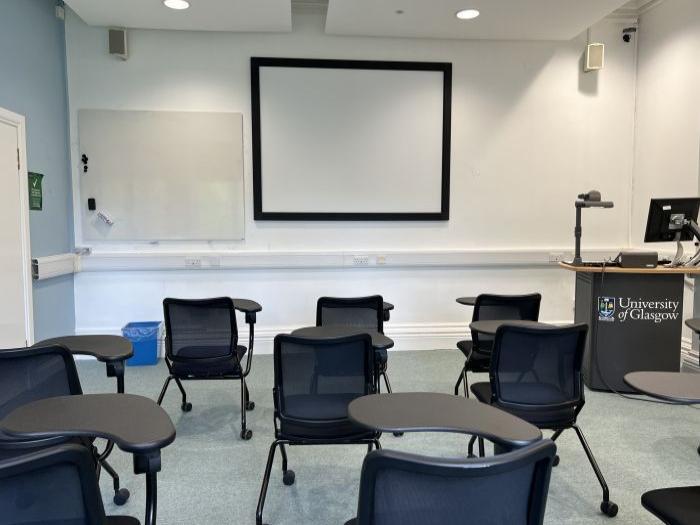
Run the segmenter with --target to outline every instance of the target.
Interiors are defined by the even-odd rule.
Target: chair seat
[[[668,525],[697,525],[700,521],[700,486],[669,488],[658,489],[647,492],[642,495],[641,501],[644,508]]]
[[[126,516],[107,516],[107,525],[140,525],[140,521],[134,517]]]
[[[502,406],[497,403],[491,403],[491,385],[488,381],[472,384],[471,390],[477,399],[482,402],[487,403],[510,413],[540,428],[560,428],[567,427],[575,422],[575,409],[571,407],[560,409],[544,409],[540,410],[532,409],[517,410],[510,406]],[[562,396],[556,388],[540,383],[523,383],[518,385],[509,385],[510,395],[524,400],[522,404],[536,404],[538,400],[545,401],[551,404]],[[521,394],[517,395],[517,388],[522,390]]]
[[[241,369],[238,363],[243,358],[247,351],[247,347],[237,345],[236,350],[238,361],[234,356],[224,359],[213,360],[205,359],[201,359],[202,355],[213,355],[200,350],[203,347],[191,347],[182,351],[178,352],[178,358],[185,358],[189,356],[196,355],[200,358],[192,358],[185,361],[173,361],[171,370],[173,375],[177,377],[185,377],[190,378],[197,377],[204,378],[209,377],[232,376],[240,376]]]
[[[313,439],[333,439],[373,437],[375,433],[352,422],[347,416],[347,408],[349,403],[359,396],[355,394],[310,394],[285,397],[285,416],[281,420],[280,431],[286,437]],[[313,414],[313,419],[307,419],[307,414]]]
[[[466,359],[468,359],[467,363],[465,364],[467,371],[478,373],[489,371],[491,358],[490,354],[484,353],[473,347],[473,342],[468,340],[458,341],[457,345],[458,349],[463,353]]]

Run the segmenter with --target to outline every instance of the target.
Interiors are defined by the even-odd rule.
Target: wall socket
[[[185,258],[185,267],[188,268],[201,268],[202,264],[202,259],[197,257],[189,257]]]
[[[369,256],[365,255],[357,255],[353,256],[352,261],[353,266],[369,266]]]
[[[567,260],[568,256],[568,254],[564,252],[550,252],[549,255],[549,262],[552,263],[558,263]]]

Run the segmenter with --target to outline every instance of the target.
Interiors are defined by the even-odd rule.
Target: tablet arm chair
[[[540,428],[554,430],[552,440],[556,441],[563,431],[570,428],[574,429],[599,482],[603,492],[603,499],[600,505],[601,512],[612,518],[618,513],[618,506],[609,499],[608,485],[577,422],[577,418],[585,403],[581,368],[588,327],[585,323],[560,327],[541,327],[531,328],[503,325],[496,332],[489,375],[490,382],[473,384],[471,389],[478,400],[506,411]],[[480,451],[483,455],[483,442],[480,438]],[[559,458],[555,457],[554,466],[558,464]]]
[[[66,395],[81,395],[82,391],[73,356],[68,349],[60,345],[50,345],[41,347],[0,350],[0,419],[22,405],[45,398]],[[35,449],[69,441],[69,439],[61,437],[33,440],[19,440],[0,432],[0,459],[14,456],[30,449]],[[118,474],[106,459],[111,451],[110,441],[106,450],[101,455],[93,444],[93,440],[81,440],[94,454],[98,478],[103,467],[112,478],[114,489],[113,501],[117,505],[123,505],[131,495],[126,488],[120,487],[120,479]]]
[[[540,293],[521,295],[504,295],[482,294],[477,297],[473,308],[472,321],[489,320],[525,320],[538,321],[541,299]],[[468,372],[479,373],[489,372],[491,353],[493,346],[493,336],[471,331],[471,340],[464,340],[457,343],[458,349],[464,354],[465,362],[454,388],[454,394],[458,396],[460,384],[464,383],[464,396],[469,398]]]
[[[241,438],[248,441],[252,436],[252,430],[247,428],[246,411],[253,410],[255,405],[251,400],[245,378],[250,374],[253,356],[254,328],[256,320],[256,313],[262,309],[256,302],[247,300],[236,300],[226,297],[208,299],[181,299],[167,298],[163,301],[166,337],[165,343],[166,353],[165,361],[169,372],[158,399],[158,404],[161,404],[170,383],[173,379],[182,395],[181,409],[186,413],[193,409],[181,381],[188,380],[241,380]],[[238,345],[238,332],[236,320],[236,310],[243,311],[249,327],[249,347]],[[241,362],[246,355],[246,364]]]
[[[551,440],[542,440],[524,448],[488,458],[460,459],[434,458],[393,451],[381,450],[372,452],[365,457],[362,469],[357,518],[345,525],[455,525],[487,523],[493,525],[542,525],[544,517],[552,463],[557,448]]]
[[[348,298],[330,297],[322,297],[317,300],[316,326],[334,326],[349,327],[379,332],[383,334],[384,321],[388,320],[390,308],[394,307],[388,303],[384,303],[381,295],[363,297]],[[376,351],[375,359],[377,372],[376,376],[378,391],[380,387],[380,378],[383,378],[388,393],[392,392],[391,385],[387,374],[388,362],[388,353],[386,349]]]
[[[700,521],[700,486],[688,486],[686,487],[678,487],[657,489],[649,491],[643,494],[641,498],[641,502],[644,508],[660,520],[667,525],[697,525]]]
[[[283,483],[289,486],[295,483],[295,473],[288,468],[286,445],[310,445],[365,444],[370,451],[373,446],[380,449],[379,433],[358,426],[348,419],[348,404],[355,399],[375,392],[374,363],[374,352],[369,334],[358,334],[352,336],[330,339],[309,339],[286,335],[277,335],[274,344],[274,386],[273,391],[275,439],[270,448],[257,508],[256,525],[263,525],[262,516],[276,450],[280,448],[282,459]]]
[[[0,525],[34,524],[53,525],[79,524],[84,525],[139,525],[139,520],[125,516],[106,516],[103,505],[94,464],[94,458],[86,447],[75,444],[66,443],[41,449],[14,457],[0,460]]]

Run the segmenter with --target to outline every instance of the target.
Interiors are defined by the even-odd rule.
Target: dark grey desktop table
[[[447,394],[435,393],[409,392],[411,393],[377,394],[360,397],[352,401],[348,407],[349,418],[359,425],[384,432],[450,432],[477,435],[508,449],[522,447],[542,439],[542,433],[538,428],[515,416],[491,406],[472,399]]]
[[[700,374],[691,373],[671,372],[639,371],[626,374],[623,378],[627,384],[639,392],[659,399],[678,404],[693,404],[700,403]]]
[[[553,328],[557,326],[536,321],[520,320],[482,320],[472,322],[469,326],[471,330],[488,335],[495,335],[499,327],[506,324],[509,325],[531,328]]]
[[[98,361],[105,363],[108,377],[117,377],[117,393],[124,393],[124,366],[125,360],[133,356],[133,350],[131,342],[122,336],[110,335],[74,335],[47,339],[34,344],[35,347],[41,346],[58,345],[65,346],[73,354],[94,356]]]
[[[691,330],[697,334],[700,334],[700,318],[690,318],[685,321],[686,326],[688,326]]]
[[[468,306],[475,306],[476,302],[476,297],[474,296],[469,296],[465,297],[461,297],[456,299],[456,302],[463,305]]]
[[[297,329],[291,332],[292,335],[302,337],[317,339],[336,338],[365,333],[370,335],[372,339],[372,345],[375,351],[385,351],[394,346],[393,340],[378,331],[367,330],[359,328],[344,327],[338,326],[310,326]]]
[[[0,421],[0,427],[9,435],[26,439],[39,439],[58,436],[83,437],[100,437],[114,442],[124,451],[133,454],[134,474],[146,474],[146,502],[145,525],[152,525],[156,523],[157,505],[157,486],[156,473],[161,470],[161,450],[175,440],[175,429],[166,412],[149,398],[128,394],[86,394],[84,395],[62,396],[43,399],[20,406]]]

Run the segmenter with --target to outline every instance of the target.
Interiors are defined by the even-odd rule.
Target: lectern
[[[576,265],[560,262],[561,267],[576,272],[575,311],[575,322],[587,323],[590,327],[584,356],[583,369],[584,382],[590,389],[630,393],[634,391],[624,382],[625,373],[637,371],[679,371],[683,312],[684,275],[700,275],[700,268],[692,267],[623,268],[615,266],[591,265]]]

